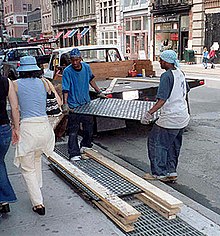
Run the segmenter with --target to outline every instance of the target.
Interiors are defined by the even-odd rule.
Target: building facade
[[[37,40],[41,38],[42,32],[41,14],[41,9],[39,8],[34,9],[36,10],[27,13],[28,29],[28,35],[35,40]]]
[[[21,38],[22,36],[23,35],[27,35],[28,31],[27,12],[30,12],[40,6],[40,1],[38,0],[4,0],[3,5],[4,3],[4,22],[8,35],[12,38]]]
[[[42,32],[42,38],[51,38],[53,36],[52,25],[52,9],[51,0],[40,0],[41,14]]]
[[[68,0],[70,1],[64,0],[63,1],[57,0],[51,0],[52,6],[52,23],[54,39],[58,46],[62,47],[84,45],[93,44],[97,44],[96,35],[96,17],[95,4],[95,0]]]
[[[146,0],[138,0],[136,1],[124,0],[123,9],[123,37],[124,35],[123,42],[123,51],[126,57],[130,59],[135,59],[140,58],[145,59],[149,57],[150,49],[150,44],[149,40],[151,31],[150,24],[150,14],[148,6],[150,1]]]

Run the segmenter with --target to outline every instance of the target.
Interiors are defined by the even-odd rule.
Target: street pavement
[[[46,209],[46,216],[40,216],[32,211],[25,184],[19,170],[13,165],[14,149],[12,145],[6,157],[6,161],[9,177],[16,193],[18,200],[16,203],[10,204],[11,210],[10,214],[5,214],[0,217],[0,236],[20,236],[39,235],[43,236],[58,235],[67,236],[71,235],[78,236],[97,236],[101,235],[106,236],[119,236],[125,234],[120,230],[100,211],[89,202],[82,197],[77,190],[68,185],[53,172],[51,170],[46,159],[43,159],[43,193]],[[179,216],[181,218],[197,229],[209,236],[216,236],[220,235],[220,216],[180,193],[176,191],[171,187],[160,182],[156,182],[155,185],[171,194],[185,203]],[[202,74],[204,78],[211,77],[218,77],[215,75],[220,75],[220,67],[217,66],[216,69],[204,69],[199,65],[189,65],[181,64],[181,68],[186,73],[193,74]],[[143,172],[119,158],[95,145],[95,148],[112,159],[141,176]],[[161,72],[158,61],[153,63],[158,76]]]

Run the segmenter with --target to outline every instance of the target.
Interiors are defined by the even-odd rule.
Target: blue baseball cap
[[[37,66],[37,63],[35,57],[31,56],[23,56],[25,57],[21,57],[20,60],[20,65],[17,69],[18,72],[33,71],[38,71],[42,70]]]
[[[70,57],[73,58],[81,57],[81,54],[78,48],[73,48],[75,49],[72,49],[70,53]]]

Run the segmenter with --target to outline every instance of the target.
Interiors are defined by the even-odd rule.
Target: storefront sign
[[[168,22],[179,21],[179,15],[175,16],[168,16],[158,17],[154,18],[154,23],[161,23]]]

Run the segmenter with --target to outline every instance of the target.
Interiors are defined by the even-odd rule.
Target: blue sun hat
[[[21,57],[20,60],[20,65],[17,69],[18,72],[35,71],[39,71],[41,70],[37,65],[37,63],[35,57],[31,56],[23,56],[25,57]]]
[[[78,48],[75,48],[71,50],[70,55],[71,58],[77,58],[81,57],[81,54]]]
[[[174,64],[174,66],[178,68],[180,67],[179,62],[179,60],[177,58],[177,53],[175,51],[171,50],[166,50],[162,52],[160,56],[160,58],[164,61],[169,63]]]

